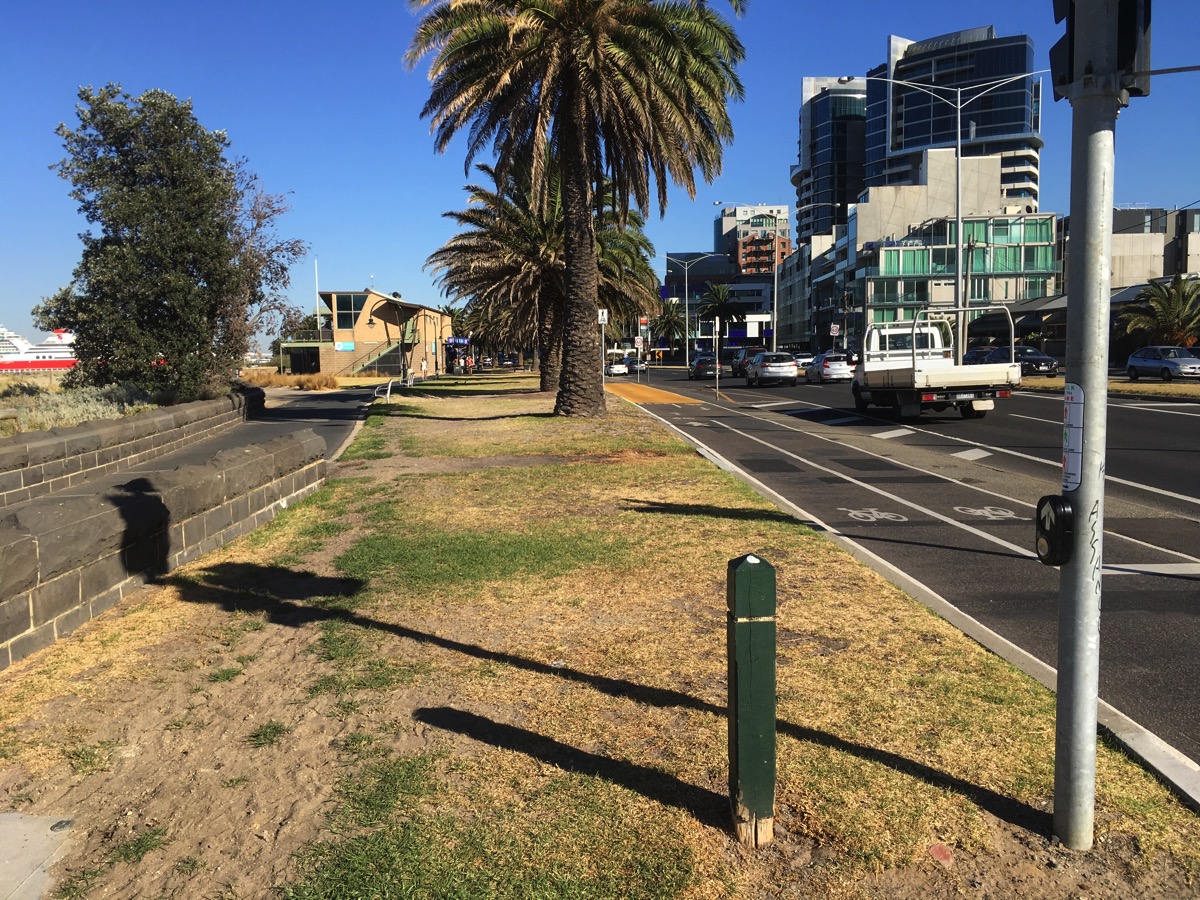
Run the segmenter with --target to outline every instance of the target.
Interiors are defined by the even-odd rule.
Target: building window
[[[339,294],[335,295],[336,328],[346,330],[353,329],[356,321],[366,304],[367,295],[362,293],[354,294]]]

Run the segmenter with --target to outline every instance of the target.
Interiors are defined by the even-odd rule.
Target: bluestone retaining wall
[[[28,501],[80,483],[93,476],[119,472],[212,436],[243,421],[264,407],[264,392],[259,388],[246,388],[221,398],[144,411],[121,419],[95,421],[67,428],[18,434],[0,441],[0,508]]]
[[[219,452],[208,464],[183,466],[169,472],[142,474],[97,495],[57,496],[50,494],[0,512],[0,670],[68,634],[148,582],[270,520],[284,507],[318,489],[325,479],[325,442],[308,429],[262,443]]]

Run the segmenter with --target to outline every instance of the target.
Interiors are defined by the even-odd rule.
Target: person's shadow
[[[120,555],[122,566],[129,575],[144,575],[150,581],[157,581],[167,573],[170,538],[170,510],[163,501],[159,492],[147,478],[141,477],[116,486],[117,493],[111,493],[106,497],[116,507],[124,522],[124,527],[120,540]]]

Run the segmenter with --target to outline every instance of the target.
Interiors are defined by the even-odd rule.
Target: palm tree
[[[1124,329],[1124,333],[1145,332],[1153,344],[1192,346],[1200,335],[1200,279],[1176,274],[1169,283],[1149,282],[1137,295],[1133,304],[1118,317],[1118,327]]]
[[[675,347],[675,342],[680,339],[688,340],[687,325],[684,315],[683,305],[675,298],[670,298],[662,302],[661,311],[650,323],[651,335],[666,340],[671,347]]]
[[[731,26],[700,0],[410,0],[410,6],[427,9],[405,59],[410,66],[430,54],[431,94],[421,113],[432,121],[437,151],[443,152],[460,132],[468,133],[466,165],[490,143],[501,176],[522,160],[531,160],[534,195],[544,202],[549,147],[560,171],[564,220],[565,300],[564,366],[555,412],[572,416],[602,416],[605,403],[595,360],[599,357],[598,301],[600,274],[595,213],[605,176],[611,179],[621,222],[632,205],[646,212],[654,188],[660,212],[665,211],[669,180],[695,196],[695,169],[709,182],[720,172],[723,145],[734,137],[726,103],[744,92],[734,69],[745,53]],[[741,12],[747,0],[729,0],[735,13]]]
[[[744,322],[747,317],[744,306],[730,298],[730,287],[725,284],[708,285],[697,308],[697,319],[714,319],[714,353],[717,349],[717,344],[719,340],[718,328],[716,319],[727,324],[731,322]]]
[[[438,271],[437,281],[446,293],[466,300],[462,324],[486,346],[537,346],[542,391],[556,390],[560,384],[564,296],[563,221],[554,179],[547,205],[531,204],[528,182],[511,174],[502,184],[494,168],[484,165],[476,167],[492,179],[493,187],[467,186],[470,197],[468,210],[444,213],[464,229],[427,258],[426,266]],[[643,219],[633,211],[622,229],[610,202],[600,209],[597,226],[601,302],[610,310],[612,322],[625,321],[657,310],[659,281],[648,261],[655,251],[642,230]]]

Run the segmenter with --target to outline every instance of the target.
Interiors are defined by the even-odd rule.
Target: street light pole
[[[962,95],[963,87],[943,87],[939,85],[924,85],[909,81],[878,76],[843,76],[838,79],[839,83],[846,84],[856,80],[875,81],[905,86],[921,92],[954,108],[956,115],[955,153],[956,161],[955,225],[956,231],[955,247],[956,251],[955,307],[961,310],[956,314],[958,322],[956,338],[955,361],[961,366],[966,327],[964,304],[967,288],[964,281],[965,269],[963,258],[962,213],[962,139],[961,116],[964,105],[980,98],[990,92],[1013,82],[1050,71],[1045,69],[1037,70],[974,86],[983,89],[977,91],[964,101]],[[955,100],[934,91],[954,91]]]
[[[682,260],[668,256],[663,257],[668,261],[673,262],[683,267],[685,279],[684,291],[685,309],[685,333],[684,337],[685,349],[685,367],[690,369],[690,352],[689,348],[690,334],[690,327],[688,278],[691,265],[707,258],[719,255],[715,253],[705,253],[687,260]]]

